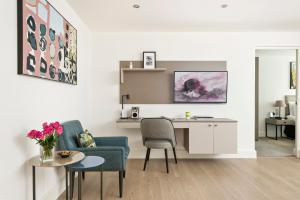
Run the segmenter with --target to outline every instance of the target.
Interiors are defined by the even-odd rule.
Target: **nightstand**
[[[295,124],[294,120],[286,119],[280,119],[270,118],[266,118],[265,121],[265,127],[266,137],[277,140],[277,131],[278,133],[277,128],[279,125],[280,129],[280,137],[282,137],[282,127],[284,126],[291,125],[295,125]],[[268,125],[274,125],[276,128],[276,134],[275,138],[271,137],[268,137],[267,132]]]

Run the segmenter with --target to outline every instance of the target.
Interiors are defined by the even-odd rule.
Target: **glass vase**
[[[42,163],[49,162],[53,161],[54,159],[54,148],[50,148],[42,146],[40,146],[40,160]]]

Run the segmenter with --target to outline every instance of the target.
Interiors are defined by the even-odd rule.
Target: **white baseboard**
[[[257,158],[257,154],[255,150],[239,150],[237,154],[192,154],[194,155],[188,154],[188,152],[183,148],[180,148],[176,149],[177,158],[182,159],[191,159],[210,158]],[[129,159],[144,159],[146,154],[146,149],[144,148],[137,148],[135,149],[131,149],[130,156],[129,154]],[[164,158],[164,150],[154,149],[151,152],[150,157],[153,158]],[[170,158],[173,158],[173,154],[172,150],[168,150],[168,154]]]

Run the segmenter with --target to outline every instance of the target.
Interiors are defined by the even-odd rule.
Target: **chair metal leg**
[[[150,150],[152,149],[148,148],[147,147],[147,151],[144,163],[144,167],[143,170],[145,171],[147,163],[149,160],[150,154]]]
[[[36,179],[35,170],[35,166],[32,166],[32,177],[33,191],[33,200],[36,200]]]
[[[66,178],[65,176],[66,181],[65,179],[66,189],[66,199],[69,200],[69,187],[68,189],[69,185],[69,182],[68,184],[69,178],[69,174],[68,167],[65,167],[65,174]]]
[[[100,179],[100,200],[103,200],[103,168],[101,164],[101,170],[100,174],[101,178]]]
[[[122,198],[123,190],[123,171],[119,171],[119,192],[120,198]]]
[[[166,163],[167,173],[169,173],[168,160],[168,154],[167,149],[164,149],[165,153],[165,159]]]
[[[147,160],[149,163],[150,158],[151,148],[149,148],[148,158]]]
[[[173,148],[173,152],[176,165],[177,164],[177,160],[176,151],[174,147]]]
[[[70,199],[72,200],[73,198],[74,188],[75,176],[75,172],[70,171]]]
[[[78,173],[78,200],[81,200],[81,183],[82,173],[80,170]]]

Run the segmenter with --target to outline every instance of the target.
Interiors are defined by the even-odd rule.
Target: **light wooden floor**
[[[268,157],[277,157],[290,156],[294,155],[295,140],[292,140],[284,138],[279,138],[278,140],[274,140],[269,138],[261,137],[263,138],[259,138],[259,140],[255,142],[255,145],[258,157],[259,156]]]
[[[151,160],[146,171],[142,171],[143,164],[143,160],[128,160],[126,179],[124,181],[124,194],[122,199],[127,200],[247,200],[261,200],[265,199],[272,200],[300,200],[300,160],[292,157],[285,158],[268,158],[248,159],[183,160],[179,160],[177,165],[170,159],[170,173],[166,174],[165,164],[164,160]],[[100,175],[97,173],[87,173],[83,188],[82,200],[94,200],[99,199],[99,193]],[[104,198],[106,200],[118,199],[118,173],[104,173],[104,189],[105,193]],[[63,200],[65,197],[63,193],[59,200]]]

